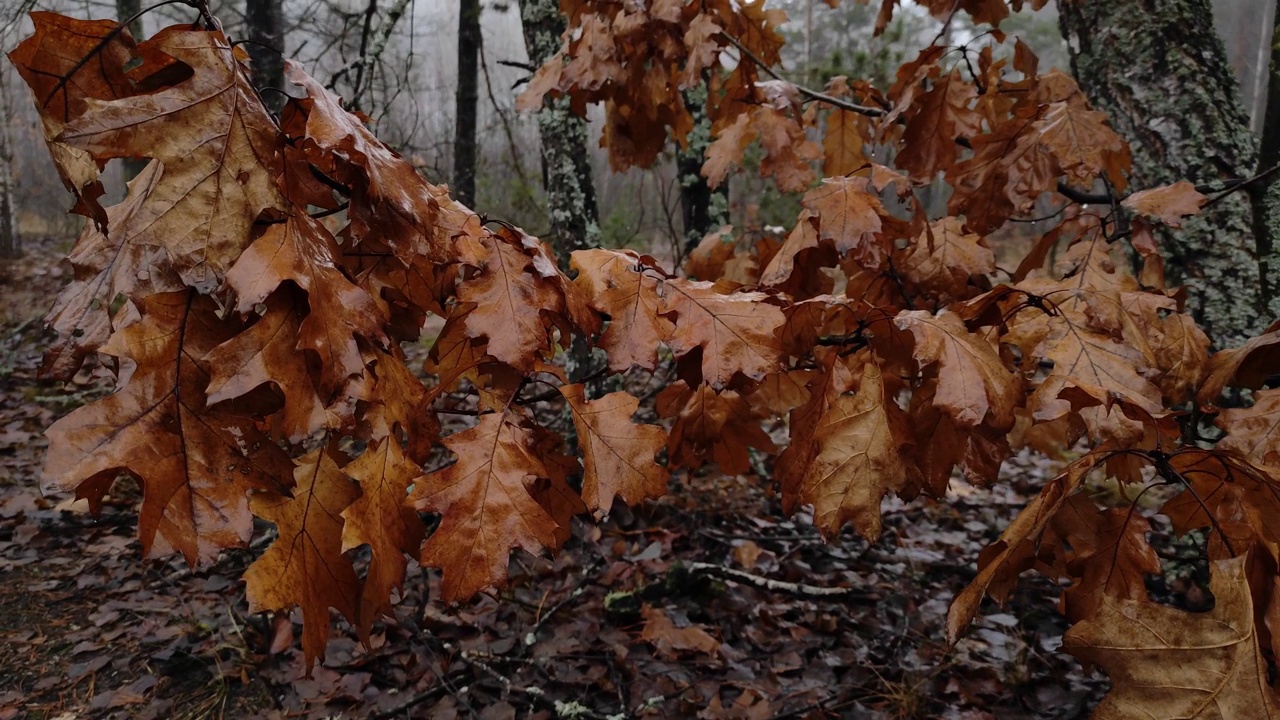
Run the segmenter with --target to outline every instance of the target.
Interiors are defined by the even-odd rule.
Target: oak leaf
[[[164,184],[155,188],[131,215],[132,243],[164,247],[174,268],[186,284],[207,293],[215,288],[246,245],[253,225],[265,212],[282,212],[287,204],[275,184],[281,163],[278,131],[238,62],[233,46],[221,32],[185,30],[176,26],[163,30],[137,48],[144,64],[133,72],[148,75],[156,64],[179,62],[194,70],[178,82],[149,92],[111,100],[88,99],[86,112],[69,122],[57,138],[63,143],[88,152],[101,163],[114,158],[147,157],[162,162]]]
[[[663,611],[646,605],[641,612],[646,622],[639,638],[652,644],[659,655],[665,658],[674,659],[682,652],[695,652],[714,655],[720,650],[720,643],[697,624],[678,628],[674,623]]]
[[[390,592],[403,587],[407,563],[406,554],[417,555],[426,531],[416,512],[407,505],[408,488],[421,474],[421,468],[407,458],[395,436],[370,444],[363,453],[345,468],[344,472],[359,483],[361,495],[342,511],[342,550],[346,551],[361,545],[369,545],[372,555],[367,576],[362,586],[357,614],[357,626],[362,637],[367,640],[372,623],[380,616],[391,614]]]
[[[270,493],[255,495],[252,502],[253,514],[277,525],[278,536],[265,553],[245,571],[246,592],[251,612],[288,609],[295,605],[301,606],[303,619],[303,651],[308,672],[317,659],[323,658],[330,627],[329,607],[335,608],[350,621],[356,621],[361,586],[350,560],[343,555],[343,511],[360,497],[360,487],[344,474],[327,452],[319,448],[299,459],[293,473],[296,483],[291,496]]]
[[[654,499],[666,494],[668,471],[653,459],[666,444],[668,434],[658,426],[634,423],[631,418],[639,406],[639,399],[625,392],[614,392],[595,400],[587,400],[584,385],[564,385],[560,390],[571,410],[583,459],[582,499],[597,516],[609,513],[616,496],[633,507],[646,499]]]
[[[846,522],[852,523],[859,534],[871,541],[877,539],[881,530],[880,503],[887,493],[903,489],[907,481],[907,470],[903,461],[902,449],[907,442],[906,430],[893,399],[887,397],[881,371],[872,361],[864,365],[856,396],[837,396],[813,427],[813,443],[815,451],[800,475],[796,496],[799,503],[813,505],[815,526],[828,538],[835,537]]]
[[[1022,399],[1021,382],[1002,362],[991,342],[971,333],[956,314],[944,311],[936,316],[926,311],[904,311],[893,320],[898,329],[911,333],[915,340],[914,356],[921,368],[937,364],[938,382],[933,402],[938,407],[949,414],[959,426],[970,428],[986,423],[993,429],[1006,430],[1013,428],[1014,410]]]
[[[306,292],[310,311],[299,327],[297,347],[315,352],[321,361],[321,387],[326,398],[340,389],[349,378],[360,373],[363,367],[357,337],[385,343],[384,318],[372,297],[362,288],[351,282],[337,266],[338,248],[333,238],[319,222],[303,214],[272,225],[242,253],[227,275],[227,284],[237,292],[239,312],[244,313],[262,301],[284,281],[291,281]]]
[[[608,355],[609,367],[616,372],[623,372],[635,366],[653,371],[657,366],[659,345],[668,340],[674,327],[672,321],[664,316],[658,293],[665,283],[665,275],[654,264],[653,260],[628,251],[594,249],[574,251],[570,265],[579,272],[575,282],[595,309],[609,317],[609,322],[600,338],[599,345]]]
[[[1093,714],[1100,720],[1160,717],[1199,718],[1280,718],[1280,700],[1269,682],[1268,661],[1263,657],[1252,594],[1246,571],[1247,555],[1212,563],[1210,588],[1215,607],[1202,615],[1147,601],[1104,598],[1096,616],[1076,624],[1064,636],[1064,648],[1082,661],[1101,667],[1111,678],[1112,687]]]
[[[289,442],[298,443],[321,428],[338,429],[343,425],[345,413],[328,408],[320,395],[317,372],[309,365],[306,354],[298,351],[297,345],[300,328],[307,311],[304,302],[292,296],[296,291],[286,288],[267,299],[266,311],[253,325],[211,350],[203,359],[211,374],[207,390],[209,405],[245,395],[260,385],[271,383],[278,389],[283,399],[281,427]]]
[[[1158,220],[1169,227],[1179,228],[1183,218],[1199,214],[1201,208],[1208,199],[1189,182],[1183,180],[1170,185],[1147,189],[1133,193],[1122,201],[1122,205],[1138,213]]]
[[[117,393],[68,414],[45,432],[54,450],[47,456],[43,474],[49,488],[75,491],[96,507],[118,471],[126,471],[140,480],[144,492],[137,531],[145,554],[155,557],[176,549],[191,564],[214,561],[221,549],[243,545],[253,530],[247,494],[253,488],[280,488],[291,476],[288,457],[256,428],[252,420],[206,406],[207,369],[200,360],[230,334],[209,300],[185,291],[152,295],[139,300],[140,321],[117,331],[100,351],[133,361],[137,368]]]
[[[667,442],[671,465],[693,469],[700,468],[710,460],[716,462],[724,474],[735,475],[745,473],[750,467],[749,448],[771,453],[775,448],[774,443],[762,429],[746,398],[732,390],[718,391],[704,383],[691,388],[681,380],[670,385],[659,394],[656,400],[658,413],[665,417],[676,417]]]
[[[759,292],[722,292],[725,288],[712,283],[673,279],[664,284],[660,299],[660,312],[668,316],[674,315],[674,328],[667,342],[676,356],[683,356],[697,348],[701,348],[701,369],[703,381],[718,390],[728,386],[737,374],[756,380],[779,368],[782,353],[777,333],[785,319],[781,310],[768,302],[768,296]]]
[[[465,601],[477,593],[506,582],[510,552],[517,548],[536,554],[557,546],[557,522],[529,491],[527,483],[532,478],[549,478],[550,474],[537,453],[535,434],[500,412],[482,414],[475,427],[450,435],[442,443],[458,456],[456,464],[416,479],[409,501],[417,510],[440,513],[442,522],[421,549],[421,564],[443,570],[442,599],[448,603]]]
[[[864,266],[879,267],[888,253],[888,247],[878,236],[882,228],[882,215],[886,212],[878,197],[871,190],[869,181],[862,177],[825,178],[822,185],[809,191],[802,200],[802,205],[818,218],[819,239],[831,241],[840,255],[850,253]]]

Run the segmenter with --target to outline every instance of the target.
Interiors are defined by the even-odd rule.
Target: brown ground
[[[522,556],[513,560],[511,589],[453,610],[425,598],[437,596],[438,574],[413,568],[397,620],[376,626],[371,648],[359,647],[350,628],[340,622],[324,663],[305,679],[291,618],[249,616],[239,574],[269,542],[264,534],[251,549],[227,553],[216,567],[193,572],[177,561],[143,561],[134,537],[133,493],[124,492],[95,519],[66,498],[39,495],[44,428],[59,416],[111,388],[105,373],[87,371],[66,387],[37,381],[41,315],[64,280],[56,268],[57,242],[28,242],[28,256],[0,267],[0,692],[0,720],[15,718],[527,718],[584,717],[813,718],[1083,718],[1103,689],[1057,648],[1064,625],[1053,609],[1057,588],[1042,580],[1028,581],[1003,611],[993,605],[955,649],[945,647],[942,628],[948,600],[972,575],[976,556],[1053,469],[1043,462],[1024,458],[1006,465],[1007,482],[987,491],[958,482],[947,503],[889,503],[884,537],[873,547],[849,534],[825,545],[805,521],[786,519],[758,478],[684,477],[667,500],[622,512],[595,528],[584,525],[556,560]],[[768,592],[712,571],[688,572],[691,563],[705,563],[798,585]],[[800,586],[857,588],[842,599],[810,598]]]

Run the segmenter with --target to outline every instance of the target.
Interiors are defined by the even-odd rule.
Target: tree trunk
[[[1142,189],[1185,179],[1198,184],[1227,182],[1253,175],[1257,159],[1257,144],[1238,100],[1236,80],[1214,28],[1209,0],[1083,0],[1059,5],[1062,32],[1069,45],[1074,75],[1094,106],[1108,114],[1115,129],[1131,143],[1134,159],[1132,187]],[[1274,261],[1268,248],[1258,246],[1254,232],[1250,194],[1238,192],[1209,208],[1178,231],[1160,232],[1171,283],[1188,285],[1188,307],[1219,348],[1232,346],[1263,329],[1274,314],[1274,302],[1264,287],[1264,266]]]
[[[574,250],[598,246],[600,236],[597,207],[587,144],[587,122],[572,112],[567,98],[554,99],[548,98],[537,117],[541,143],[543,180],[551,225],[548,241],[552,244],[564,267],[568,268],[568,256]],[[540,66],[558,51],[566,22],[560,13],[558,0],[521,0],[522,25],[530,62],[533,66]]]
[[[14,182],[13,165],[14,160],[12,135],[9,122],[0,122],[0,258],[13,258],[22,254],[16,224],[16,211],[13,195]],[[7,73],[0,73],[0,117],[7,119],[11,117],[7,84]]]
[[[144,27],[142,18],[138,16],[142,9],[142,0],[116,0],[117,20],[122,23],[130,21],[128,26],[129,32],[135,41],[141,43],[145,38]],[[126,182],[136,177],[147,164],[148,160],[141,158],[126,158],[122,161],[123,175]]]
[[[1280,173],[1273,173],[1253,188],[1254,214],[1253,229],[1261,258],[1261,278],[1263,290],[1270,302],[1263,320],[1272,321],[1280,317]],[[1272,37],[1266,92],[1263,129],[1259,152],[1258,169],[1262,173],[1280,165],[1280,44],[1280,12],[1274,12],[1275,31]]]
[[[245,45],[251,60],[254,85],[261,91],[265,88],[277,89],[260,93],[264,102],[272,111],[278,112],[283,106],[284,100],[283,92],[284,80],[283,14],[281,0],[246,0],[246,19],[249,42]]]
[[[705,83],[685,92],[684,100],[694,119],[694,126],[688,137],[686,147],[678,149],[677,156],[684,235],[684,252],[687,256],[708,233],[718,229],[729,221],[727,183],[713,190],[701,172],[707,149],[711,141],[711,123],[705,112],[708,87]]]
[[[454,194],[460,202],[469,207],[474,206],[475,199],[477,154],[476,133],[478,98],[478,52],[481,39],[479,0],[460,0],[458,35],[456,109],[454,148]]]

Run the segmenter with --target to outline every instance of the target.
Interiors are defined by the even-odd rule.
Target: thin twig
[[[782,77],[761,59],[734,37],[726,33],[720,33],[746,57],[750,59],[758,67],[776,80],[787,82],[794,86],[800,94],[814,100],[819,101],[844,110],[873,117],[879,117],[887,114],[886,110],[861,105],[817,91],[789,81]]]
[[[746,583],[761,589],[777,592],[783,592],[810,597],[827,598],[853,598],[872,599],[875,595],[859,588],[841,587],[826,587],[794,582],[781,581],[714,564],[701,562],[691,562],[683,566],[693,574],[703,573],[717,576],[721,578]]]

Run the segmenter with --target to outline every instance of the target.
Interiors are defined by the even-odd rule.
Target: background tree
[[[1112,124],[1130,143],[1134,157],[1132,183],[1139,188],[1187,179],[1194,183],[1223,187],[1259,172],[1258,143],[1237,95],[1237,82],[1214,27],[1209,0],[1116,0],[1063,3],[1059,8],[1063,35],[1068,41],[1074,75],[1094,106],[1107,113]],[[1246,193],[1236,193],[1211,206],[1179,230],[1159,230],[1171,281],[1176,284],[1194,283],[1198,290],[1189,298],[1190,309],[1219,347],[1237,344],[1280,315],[1275,286],[1280,261],[1270,240],[1280,219]]]
[[[116,14],[119,21],[123,23],[127,22],[129,31],[136,42],[142,42],[145,38],[144,18],[140,15],[143,6],[141,0],[116,0]],[[147,164],[146,159],[132,158],[124,158],[122,162],[124,179],[128,181],[138,175]],[[256,3],[250,2],[251,7]]]
[[[572,112],[568,98],[546,97],[537,113],[537,121],[541,144],[542,176],[550,222],[548,239],[559,257],[566,262],[571,251],[598,246],[600,238],[599,216],[587,142],[588,122]],[[530,62],[533,67],[541,66],[558,52],[565,25],[557,0],[520,0],[523,33]]]
[[[282,0],[247,0],[245,16],[248,36],[247,50],[251,59],[255,85],[259,88],[274,88],[278,90],[265,92],[262,97],[265,104],[275,112],[283,106],[284,96],[281,91],[284,87],[284,22]]]
[[[477,148],[476,144],[479,77],[479,46],[482,41],[481,32],[481,8],[479,0],[460,0],[457,42],[457,78],[454,144],[454,191],[459,201],[468,206],[475,206]]]

